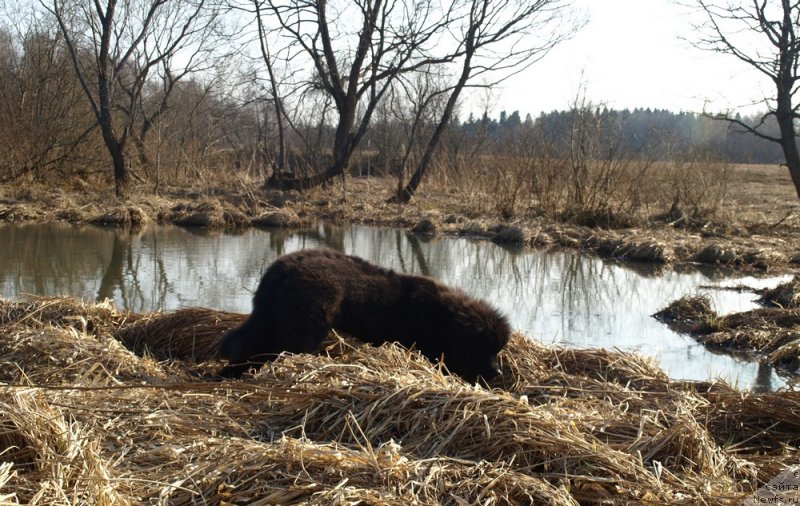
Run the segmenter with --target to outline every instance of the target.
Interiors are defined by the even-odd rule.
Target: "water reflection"
[[[656,357],[664,369],[674,378],[699,379],[722,377],[738,385],[770,390],[784,384],[771,369],[709,352],[689,338],[674,333],[649,316],[671,301],[687,293],[710,293],[719,312],[742,311],[754,306],[752,294],[698,287],[711,284],[777,284],[778,280],[733,279],[732,273],[689,268],[661,271],[657,266],[620,264],[569,252],[521,252],[480,241],[452,238],[425,241],[398,230],[323,225],[300,232],[248,230],[237,235],[152,226],[134,235],[120,230],[52,224],[0,225],[0,294],[13,297],[24,293],[69,295],[98,299],[113,298],[119,306],[137,311],[197,306],[245,312],[250,310],[251,296],[264,269],[279,255],[315,246],[329,246],[399,271],[432,275],[497,305],[509,316],[514,326],[538,340],[572,346],[633,350]]]

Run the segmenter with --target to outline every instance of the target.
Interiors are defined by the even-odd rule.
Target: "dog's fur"
[[[230,363],[220,374],[230,377],[239,376],[250,367],[258,367],[284,351],[299,353],[317,352],[333,327],[368,343],[397,342],[407,347],[414,347],[434,363],[442,359],[449,370],[472,382],[479,376],[487,380],[499,374],[497,355],[510,338],[510,328],[506,318],[486,303],[428,277],[395,273],[358,258],[328,249],[313,249],[286,255],[277,259],[263,275],[254,297],[253,310],[247,321],[224,336],[219,355]]]

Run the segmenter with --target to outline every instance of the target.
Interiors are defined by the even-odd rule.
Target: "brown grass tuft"
[[[706,296],[686,296],[671,303],[665,308],[654,314],[653,317],[665,323],[676,331],[688,333],[707,333],[714,329],[710,321],[717,315],[712,308],[710,298]]]
[[[253,226],[268,228],[284,228],[298,225],[300,221],[297,215],[291,211],[280,209],[279,210],[269,211],[257,217],[253,218],[251,222]]]
[[[759,302],[765,305],[783,308],[795,308],[800,307],[800,276],[795,276],[793,280],[781,284],[774,288],[767,288],[760,291],[760,295]]]
[[[433,236],[437,234],[439,230],[439,228],[434,221],[429,218],[424,218],[419,221],[411,228],[411,232],[416,234],[429,236]]]
[[[628,261],[663,263],[669,263],[675,259],[675,254],[673,250],[663,242],[643,239],[631,238],[613,238],[600,240],[597,246],[597,250],[601,255],[608,256]]]
[[[71,327],[83,333],[93,334],[110,333],[125,322],[136,319],[138,315],[128,312],[118,310],[110,299],[99,302],[89,302],[79,299],[68,297],[47,297],[29,296],[25,299],[16,301],[0,298],[0,325],[7,327],[13,327],[19,325],[27,327],[57,326],[62,328]]]
[[[133,205],[119,206],[102,212],[98,215],[89,218],[89,222],[97,225],[114,226],[135,229],[140,228],[147,224],[150,220],[147,214],[140,207]],[[78,218],[78,215],[73,218]]]
[[[710,306],[708,297],[700,297],[684,297],[672,303],[666,308],[653,315],[677,331],[690,334],[700,343],[710,348],[720,349],[750,357],[793,374],[800,368],[800,309],[796,307],[786,309],[779,307],[762,308],[718,317]],[[776,298],[789,303],[794,296],[794,281],[770,290],[762,290],[762,299],[767,301]]]

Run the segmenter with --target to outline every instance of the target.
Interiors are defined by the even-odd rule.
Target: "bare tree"
[[[284,89],[284,83],[290,82],[298,69],[281,69],[281,63],[286,64],[296,54],[290,51],[291,46],[279,45],[281,29],[270,24],[272,12],[266,0],[228,0],[229,8],[238,15],[244,13],[246,18],[254,21],[256,36],[250,36],[248,30],[243,30],[244,41],[241,45],[242,49],[248,49],[249,36],[257,41],[259,57],[258,61],[260,68],[253,68],[247,78],[251,83],[265,88],[258,100],[268,101],[271,109],[270,119],[277,129],[277,155],[271,157],[273,176],[280,176],[287,170],[291,172],[289,161],[289,142],[290,128],[298,133],[288,114],[286,102],[289,94],[297,89]],[[261,71],[266,71],[266,79],[260,78]],[[261,139],[265,149],[267,145],[266,139]],[[281,75],[283,70],[286,75]]]
[[[287,161],[287,151],[286,130],[285,126],[286,115],[284,109],[283,99],[279,91],[279,85],[269,44],[267,33],[262,15],[263,6],[259,0],[252,0],[256,16],[260,51],[267,70],[270,85],[271,99],[275,112],[275,119],[278,131],[278,159],[276,165],[276,173],[280,175],[286,169]]]
[[[3,182],[27,175],[42,177],[51,170],[63,168],[67,161],[78,156],[87,156],[92,147],[88,141],[94,129],[94,124],[84,100],[77,80],[70,75],[71,65],[62,37],[49,18],[45,19],[34,9],[4,7],[0,11],[0,88],[0,178]]]
[[[115,192],[118,197],[126,197],[129,184],[129,174],[126,164],[125,147],[136,120],[143,89],[153,71],[183,51],[195,52],[212,27],[217,14],[206,5],[206,0],[126,0],[122,2],[115,0],[41,0],[46,9],[54,15],[69,49],[74,69],[102,132],[104,143],[113,161]]]
[[[315,186],[345,172],[351,157],[364,136],[375,108],[398,76],[434,64],[453,60],[453,52],[443,51],[439,45],[446,32],[458,0],[440,3],[427,0],[414,3],[396,0],[358,0],[330,2],[326,0],[268,0],[269,7],[280,27],[282,34],[289,37],[294,45],[310,62],[314,74],[307,76],[304,84],[325,94],[331,98],[336,114],[332,149],[333,161],[323,172],[298,180],[274,183],[282,187],[297,188]]]
[[[368,150],[375,150],[375,160],[378,164],[377,171],[386,174],[392,174],[398,177],[398,189],[402,187],[406,178],[405,170],[419,155],[419,145],[423,146],[430,134],[444,105],[440,91],[447,86],[442,81],[442,76],[435,73],[438,69],[433,68],[401,77],[389,89],[375,111],[375,117],[365,138],[370,144]]]
[[[748,123],[731,114],[720,114],[713,117],[730,122],[745,131],[780,145],[797,193],[800,198],[800,152],[797,145],[797,134],[795,123],[800,117],[795,99],[798,86],[800,59],[800,3],[794,0],[694,0],[705,16],[705,23],[700,27],[702,36],[695,44],[701,48],[733,56],[769,78],[775,86],[775,95],[763,99],[768,111],[755,123]],[[779,126],[779,136],[767,133],[768,122],[773,116]]]
[[[449,94],[444,110],[420,160],[407,185],[399,191],[392,200],[399,203],[408,202],[413,196],[430,164],[440,140],[451,120],[452,114],[461,94],[471,81],[481,76],[485,81],[479,86],[488,87],[494,86],[510,75],[519,72],[541,58],[552,48],[573,34],[581,24],[565,18],[563,14],[568,3],[557,0],[470,0],[459,5],[465,12],[457,16],[459,23],[451,23],[450,29],[458,38],[458,49],[453,54],[455,64],[461,66],[455,84],[444,92]]]
[[[191,76],[200,74],[206,76],[209,82],[205,84],[207,94],[220,73],[215,67],[224,57],[211,42],[209,35],[211,26],[206,26],[207,30],[203,30],[203,44],[193,44],[180,54],[173,53],[164,56],[151,72],[150,86],[144,86],[141,90],[130,86],[130,82],[121,82],[120,87],[125,96],[122,107],[123,111],[128,117],[134,114],[135,124],[131,131],[131,138],[138,153],[139,163],[146,168],[152,165],[147,153],[146,144],[148,134],[170,107],[170,101],[178,85]],[[133,111],[126,108],[135,103],[136,107]],[[180,64],[176,63],[176,59],[180,59]]]
[[[319,0],[267,0],[281,31],[309,60],[314,70],[304,84],[331,96],[336,113],[331,165],[324,171],[304,179],[277,184],[282,187],[300,188],[313,186],[345,172],[351,156],[364,136],[376,107],[398,78],[417,72],[438,72],[441,65],[453,70],[453,83],[437,93],[446,98],[442,113],[411,180],[397,195],[397,201],[406,201],[411,198],[428,166],[438,143],[452,115],[463,89],[476,77],[486,78],[484,85],[491,86],[489,74],[498,73],[507,76],[526,67],[574,31],[576,24],[562,17],[569,0],[448,0],[444,1],[362,0],[337,1]]]

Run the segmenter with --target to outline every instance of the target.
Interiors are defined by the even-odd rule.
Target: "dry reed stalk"
[[[800,309],[761,308],[748,311],[727,315],[720,318],[719,327],[725,329],[740,329],[744,328],[763,329],[786,328],[794,328],[800,326]]]
[[[17,389],[10,395],[5,391],[0,399],[0,425],[3,429],[2,447],[0,451],[2,458],[14,463],[17,473],[7,478],[21,502],[28,504],[57,505],[88,504],[108,505],[129,504],[127,500],[117,492],[110,470],[110,464],[102,456],[99,442],[87,428],[59,407],[54,406],[46,400],[43,394],[35,390]]]
[[[766,484],[776,477],[783,473],[786,469],[800,465],[800,452],[795,448],[786,448],[779,453],[747,456],[757,470],[758,476],[758,484],[754,487],[754,491]]]
[[[208,198],[199,202],[182,203],[174,206],[167,212],[162,213],[160,219],[164,221],[168,221],[177,225],[190,228],[202,228],[217,229],[225,227],[226,223],[226,215],[222,205],[219,200]]]
[[[746,454],[764,452],[772,453],[787,447],[797,448],[800,443],[800,392],[784,392],[756,393],[742,392],[725,385],[720,384],[703,396],[709,401],[707,405],[698,410],[698,417],[703,420],[712,435],[718,440],[727,445],[730,451]]]
[[[251,223],[253,226],[265,228],[285,228],[299,225],[302,222],[295,212],[284,209],[277,209],[262,214],[252,219]]]
[[[258,410],[270,414],[261,432],[267,436],[277,434],[281,427],[296,427],[306,436],[318,441],[335,441],[349,445],[357,444],[347,421],[350,414],[369,441],[401,440],[405,450],[417,458],[444,456],[477,462],[482,461],[513,463],[513,468],[525,473],[555,479],[559,476],[570,480],[572,496],[580,502],[615,497],[641,500],[644,494],[651,494],[653,499],[673,497],[679,481],[665,475],[661,483],[638,455],[615,450],[588,433],[581,431],[575,420],[554,414],[547,405],[533,406],[505,392],[471,388],[455,378],[435,374],[426,360],[420,358],[409,367],[406,351],[393,346],[385,346],[365,352],[353,353],[343,365],[326,357],[293,356],[277,362],[257,376],[271,387],[270,403]],[[390,367],[400,360],[402,368]]]
[[[197,473],[197,486],[210,492],[202,495],[213,502],[218,500],[236,504],[251,503],[256,499],[261,504],[332,504],[361,503],[394,505],[421,504],[457,505],[462,504],[577,504],[563,486],[555,486],[543,480],[488,463],[474,463],[444,458],[416,460],[403,456],[401,446],[391,441],[374,448],[369,444],[353,449],[336,444],[320,444],[309,440],[283,437],[273,445],[243,440],[208,439],[204,441],[208,455],[203,460],[205,464]],[[169,498],[177,504],[189,504],[197,496],[193,490],[176,490]]]
[[[742,255],[735,247],[727,247],[720,244],[709,244],[692,257],[693,261],[704,264],[717,265],[734,265],[742,262]]]
[[[140,207],[132,205],[121,206],[106,210],[100,214],[90,218],[88,222],[100,225],[116,226],[126,228],[140,228],[147,224],[150,220],[149,216]]]
[[[518,378],[516,383],[504,387],[525,396],[531,402],[547,404],[551,410],[562,409],[564,418],[570,419],[612,448],[631,454],[640,455],[647,466],[681,475],[690,468],[703,478],[697,483],[700,487],[711,475],[721,487],[734,475],[753,480],[753,472],[746,464],[726,455],[692,414],[708,402],[693,392],[694,383],[682,384],[673,382],[649,359],[632,354],[602,350],[573,350],[548,347],[514,336],[509,344],[508,355],[504,361],[504,375]],[[684,475],[682,480],[691,479]]]
[[[7,484],[12,480],[16,479],[17,475],[16,471],[13,471],[13,462],[3,462],[0,466],[0,505],[6,506],[9,505],[17,505],[19,502],[16,492],[6,493],[1,492],[5,489],[8,490]],[[4,444],[1,441],[0,445]]]
[[[748,267],[763,270],[768,270],[771,265],[779,264],[785,262],[786,258],[780,253],[770,248],[755,248],[744,250],[735,246],[713,243],[706,246],[702,249],[691,256],[691,260],[703,264]]]
[[[224,333],[244,322],[248,315],[218,311],[202,308],[185,308],[172,312],[150,313],[120,328],[115,336],[130,349],[139,354],[147,352],[160,359],[188,359],[198,362],[210,360],[216,356],[218,347]]]
[[[635,238],[613,238],[598,239],[595,247],[600,254],[604,256],[608,256],[628,261],[663,263],[672,262],[675,258],[675,253],[668,245],[660,241]]]
[[[152,359],[138,357],[114,338],[99,338],[77,331],[73,327],[34,329],[17,326],[4,330],[4,339],[0,339],[0,381],[15,383],[58,385],[78,384],[87,385],[105,385],[117,383],[122,380],[147,379],[151,381],[170,376]]]
[[[790,371],[796,374],[800,368],[800,333],[794,331],[786,332],[787,335],[785,339],[782,339],[783,343],[769,353],[766,359],[766,363],[785,370]]]
[[[763,362],[793,373],[800,367],[800,309],[796,307],[784,308],[762,308],[718,317],[711,308],[710,301],[705,295],[698,297],[684,297],[672,303],[654,316],[679,332],[689,333],[699,342],[707,347],[726,350],[752,356]],[[787,303],[793,296],[792,282],[778,287],[770,297],[777,297]]]

